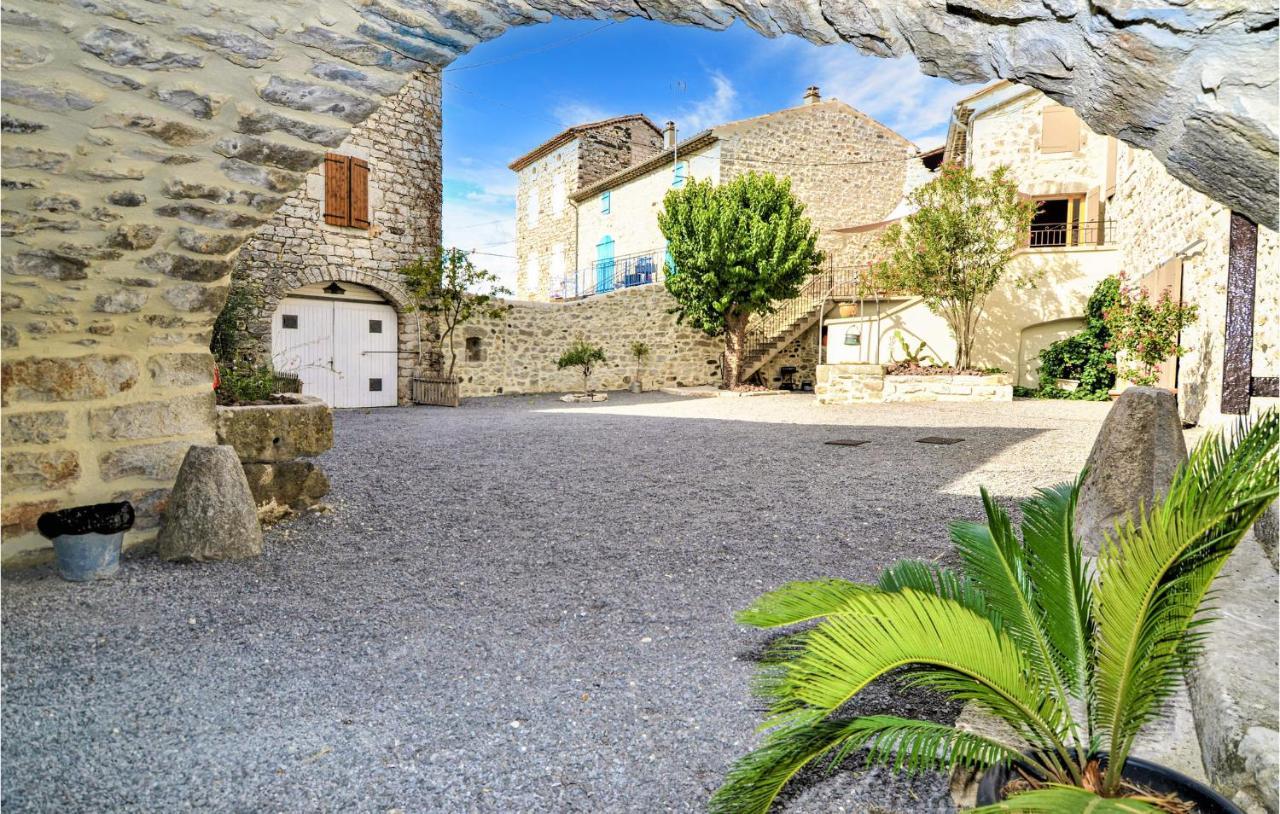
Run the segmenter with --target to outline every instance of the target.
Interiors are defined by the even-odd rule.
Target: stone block
[[[134,476],[157,480],[171,480],[176,474],[187,449],[191,444],[182,441],[147,444],[120,447],[101,453],[98,458],[100,475],[103,480],[113,480]]]
[[[0,366],[0,402],[5,406],[15,402],[84,401],[107,398],[130,389],[136,384],[140,373],[138,363],[133,357],[120,355],[88,355],[79,357],[56,358],[32,357],[3,362]]]
[[[46,500],[15,503],[5,506],[3,513],[0,517],[0,535],[7,539],[35,532],[37,528],[37,522],[40,515],[58,508],[58,502],[55,498]]]
[[[27,491],[45,491],[62,488],[77,480],[81,472],[77,454],[69,450],[52,450],[48,451],[4,451],[3,456],[3,492],[8,493]]]
[[[196,446],[189,449],[180,469],[166,508],[156,544],[158,555],[167,560],[199,562],[240,559],[261,555],[262,537],[253,497],[234,449],[228,446]]]
[[[101,440],[135,440],[182,435],[211,435],[214,425],[214,396],[211,391],[207,394],[192,395],[156,401],[152,401],[93,409],[89,414],[89,429],[92,437]]]
[[[330,485],[322,469],[312,461],[295,460],[275,463],[245,463],[243,467],[256,504],[261,507],[274,502],[278,506],[301,510],[312,507],[330,491]]]
[[[217,443],[232,445],[244,463],[272,463],[319,455],[333,446],[332,410],[322,400],[307,396],[295,396],[295,403],[288,404],[217,408]]]
[[[1149,508],[1166,494],[1175,472],[1187,455],[1176,399],[1171,392],[1159,388],[1132,387],[1123,392],[1110,410],[1097,436],[1086,465],[1088,473],[1081,488],[1076,513],[1076,530],[1087,554],[1097,554],[1106,534],[1120,521],[1130,516],[1137,523],[1140,507]]]
[[[156,489],[137,489],[116,493],[111,499],[115,502],[128,501],[134,506],[135,516],[134,531],[138,531],[156,528],[160,524],[172,490],[166,488]]]
[[[157,354],[151,357],[146,366],[155,384],[162,387],[204,385],[212,386],[213,372],[215,361],[210,353],[202,352],[183,353],[176,352]]]
[[[66,437],[68,428],[67,412],[54,410],[28,413],[16,413],[6,412],[3,418],[3,432],[0,441],[7,447],[16,444],[47,444],[62,440]]]

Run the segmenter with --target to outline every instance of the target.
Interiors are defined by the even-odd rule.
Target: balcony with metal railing
[[[558,283],[553,281],[552,300],[572,300],[611,292],[616,290],[658,283],[663,279],[666,252],[662,249],[654,249],[645,252],[599,260],[587,267],[568,274]]]
[[[1117,237],[1115,221],[1110,220],[1080,221],[1069,223],[1033,223],[1022,247],[1030,249],[1040,249],[1114,246]]]

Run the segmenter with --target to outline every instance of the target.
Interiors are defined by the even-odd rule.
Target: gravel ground
[[[978,482],[1009,500],[1073,475],[1083,463],[1107,405],[1072,403],[818,407],[806,395],[701,400],[615,394],[607,404],[568,407],[547,396],[474,399],[458,410],[414,408],[340,412],[335,419],[336,447],[322,459],[333,483],[332,508],[273,528],[264,557],[247,563],[175,566],[147,557],[131,558],[115,581],[83,587],[61,582],[47,567],[7,573],[3,583],[3,806],[5,811],[164,811],[644,812],[701,810],[731,761],[755,743],[760,712],[747,691],[754,660],[767,637],[734,624],[730,613],[784,580],[838,575],[867,581],[896,558],[942,556],[948,519],[979,516]],[[950,812],[942,778],[907,780],[854,766],[833,776],[808,774],[788,798],[787,811]],[[878,685],[859,703],[860,709],[948,719],[956,711],[928,697]],[[927,434],[965,438],[953,447],[914,443]],[[826,446],[832,438],[868,439],[863,447]]]

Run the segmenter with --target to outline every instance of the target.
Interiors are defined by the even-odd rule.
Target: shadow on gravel
[[[940,428],[536,411],[516,399],[453,410],[346,411],[335,417],[336,447],[320,460],[333,483],[332,510],[271,528],[263,558],[196,568],[131,558],[114,581],[75,587],[38,570],[3,575],[3,807],[6,811],[183,810],[582,812],[701,811],[730,763],[755,745],[760,717],[748,683],[768,635],[736,625],[731,614],[785,581],[832,576],[868,582],[895,559],[945,557],[948,521],[982,515],[977,494],[952,494],[949,485],[1020,444],[999,469],[1024,495],[1057,479],[1043,474],[1061,456],[1041,445],[1045,428],[946,427],[966,442],[944,447],[914,443]],[[949,812],[945,781],[844,770],[793,791],[788,811]],[[857,703],[945,721],[956,711],[923,693],[877,684]],[[856,448],[824,445],[826,439],[867,437],[873,442]]]

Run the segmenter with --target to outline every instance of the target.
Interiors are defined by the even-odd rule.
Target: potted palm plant
[[[737,762],[710,803],[713,812],[766,812],[789,779],[806,764],[827,756],[833,767],[864,746],[869,761],[909,770],[985,769],[978,812],[1128,812],[1239,812],[1230,802],[1193,780],[1130,756],[1138,731],[1158,716],[1196,650],[1200,627],[1196,616],[1217,573],[1246,531],[1278,493],[1280,414],[1273,410],[1236,430],[1207,437],[1178,471],[1166,497],[1142,516],[1115,527],[1094,566],[1087,568],[1072,523],[1081,481],[1043,490],[1022,505],[1021,541],[1009,517],[983,490],[986,523],[953,523],[952,535],[964,572],[917,561],[902,561],[883,572],[876,586],[831,579],[790,584],[759,597],[738,619],[757,628],[779,628],[818,620],[817,625],[776,642],[758,686],[772,708],[763,745]],[[847,717],[839,710],[871,682],[902,669],[909,684],[975,703],[1008,724],[1028,746],[1023,750],[945,724],[887,716]]]

